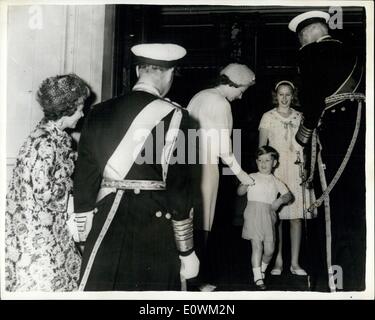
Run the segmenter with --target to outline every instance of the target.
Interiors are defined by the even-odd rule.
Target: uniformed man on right
[[[308,182],[313,182],[317,198],[326,189],[325,196],[321,198],[320,210],[317,228],[318,240],[311,236],[310,240],[317,250],[310,253],[309,261],[319,261],[318,255],[327,257],[321,259],[326,266],[323,270],[328,270],[329,288],[333,291],[341,289],[346,290],[363,290],[365,281],[366,249],[365,190],[365,123],[361,80],[364,80],[361,57],[341,42],[329,35],[329,14],[322,11],[309,11],[295,17],[289,24],[289,29],[297,34],[301,47],[298,53],[298,65],[301,79],[300,98],[304,121],[296,135],[296,139],[311,155],[310,174],[307,178]],[[333,284],[334,276],[340,281]]]

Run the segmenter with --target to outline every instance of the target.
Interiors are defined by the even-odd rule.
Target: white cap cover
[[[319,11],[309,11],[304,13],[303,13],[293,18],[290,22],[288,26],[289,29],[294,32],[298,32],[308,25],[317,22],[323,22],[328,23],[330,16],[327,12]]]
[[[186,50],[181,46],[174,44],[150,43],[148,44],[139,44],[132,47],[131,50],[136,57],[137,63],[145,63],[165,67],[171,67],[175,66],[178,61],[186,55]]]

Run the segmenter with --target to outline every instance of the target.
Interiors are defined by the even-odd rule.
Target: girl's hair
[[[271,154],[271,155],[274,160],[278,161],[279,157],[279,152],[278,154],[277,150],[270,146],[266,145],[259,147],[256,152],[256,158],[257,160],[259,156],[266,154]]]
[[[272,103],[274,107],[277,107],[278,105],[277,93],[278,89],[281,85],[286,85],[290,87],[293,95],[291,103],[291,107],[295,107],[300,105],[298,97],[298,91],[297,87],[295,87],[293,83],[287,80],[282,80],[276,84],[274,89],[272,91]]]
[[[291,82],[287,80],[281,80],[283,81],[279,81],[275,86],[274,90],[277,91],[279,86],[282,85],[289,85],[292,89],[294,93],[295,88],[294,84]]]

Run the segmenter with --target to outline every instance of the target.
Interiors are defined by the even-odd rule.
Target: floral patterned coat
[[[81,259],[66,224],[68,218],[67,207],[68,195],[72,188],[72,176],[76,155],[71,146],[71,138],[66,132],[61,130],[51,121],[42,120],[27,139],[21,148],[15,166],[7,195],[5,256],[6,260],[6,290],[11,291],[70,291],[77,288]]]

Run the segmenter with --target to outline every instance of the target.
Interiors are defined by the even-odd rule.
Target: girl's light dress
[[[279,154],[279,164],[274,173],[275,175],[287,184],[294,197],[294,201],[288,205],[283,207],[279,214],[279,219],[297,219],[304,218],[304,215],[303,200],[307,209],[315,199],[313,190],[305,189],[305,196],[303,196],[303,190],[301,185],[300,166],[296,162],[298,157],[303,163],[303,148],[296,142],[295,137],[302,119],[302,114],[291,107],[291,114],[287,117],[281,116],[275,108],[263,114],[259,127],[267,129],[269,133],[268,135],[269,145],[276,149]],[[316,216],[317,212],[315,210],[312,215],[310,212],[305,213],[308,219]]]

